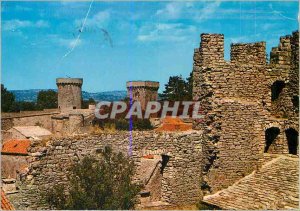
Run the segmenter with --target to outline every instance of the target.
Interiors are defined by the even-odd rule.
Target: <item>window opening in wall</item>
[[[291,128],[290,128],[285,131],[287,139],[288,145],[289,154],[292,154],[297,155],[298,145],[298,133],[295,129]]]
[[[277,99],[278,99],[279,96],[285,86],[285,85],[284,81],[275,81],[271,87],[271,100],[274,101]]]
[[[166,166],[170,158],[170,156],[164,155],[162,155],[162,158],[161,171],[160,171],[162,175],[164,170],[164,169]]]
[[[299,111],[299,96],[293,96],[292,99],[293,106],[296,112],[298,113]]]
[[[268,128],[265,132],[265,148],[264,152],[267,153],[271,144],[273,144],[275,139],[276,139],[280,132],[280,129],[276,127],[270,127],[272,128]]]

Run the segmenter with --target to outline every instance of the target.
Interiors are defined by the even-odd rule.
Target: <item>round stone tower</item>
[[[133,101],[139,101],[141,105],[142,110],[145,110],[148,102],[151,101],[157,101],[158,96],[159,82],[151,81],[128,81],[126,85],[127,87],[127,94],[128,98],[131,98],[132,96]]]
[[[81,78],[58,78],[57,77],[56,82],[58,89],[58,107],[61,111],[62,110],[81,109],[82,99],[82,89],[83,79]]]

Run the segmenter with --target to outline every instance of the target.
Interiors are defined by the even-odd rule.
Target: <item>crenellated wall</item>
[[[214,192],[227,187],[254,170],[259,169],[262,163],[263,155],[266,150],[267,129],[275,126],[279,129],[280,133],[267,148],[268,153],[291,153],[287,132],[291,128],[297,131],[291,134],[298,134],[298,114],[292,98],[298,96],[299,38],[299,33],[294,31],[293,35],[281,37],[279,46],[272,49],[270,65],[267,61],[265,42],[242,44],[231,44],[231,61],[224,61],[224,36],[220,34],[201,34],[200,49],[195,49],[193,73],[194,78],[193,91],[193,99],[200,102],[202,115],[204,113],[204,119],[194,121],[194,129],[202,130],[206,138],[203,147],[204,161],[202,190],[206,193]],[[283,89],[272,84],[278,80],[282,81]]]

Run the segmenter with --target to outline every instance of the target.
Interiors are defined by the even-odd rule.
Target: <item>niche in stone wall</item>
[[[285,82],[283,81],[276,81],[272,84],[271,89],[271,100],[274,101],[278,99],[280,94],[285,86]]]
[[[274,144],[277,137],[280,133],[280,129],[277,127],[270,127],[272,128],[268,128],[265,132],[265,149],[264,151],[265,153],[269,152],[270,147]]]
[[[290,128],[285,131],[285,133],[287,138],[289,154],[292,154],[297,155],[298,153],[297,154],[298,148],[298,131],[294,130],[296,129]]]

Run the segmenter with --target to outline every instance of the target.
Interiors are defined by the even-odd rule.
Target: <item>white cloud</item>
[[[168,19],[172,19],[185,18],[194,19],[198,21],[200,21],[204,19],[209,19],[211,15],[215,14],[216,11],[219,7],[221,3],[220,1],[216,1],[214,2],[205,2],[202,4],[195,4],[190,2],[186,3],[182,2],[173,2],[169,3],[162,9],[157,10],[156,15],[162,18]],[[198,7],[201,6],[200,8]]]
[[[271,29],[273,29],[279,27],[279,25],[274,23],[265,23],[261,25],[262,30],[267,31]]]
[[[76,44],[78,46],[82,44],[82,39],[80,39],[77,41],[76,42],[76,38],[64,38],[57,34],[51,34],[47,36],[50,41],[55,44],[61,47],[71,48]]]
[[[35,22],[26,20],[12,19],[14,20],[3,21],[3,31],[13,31],[24,28],[33,27],[40,28],[44,28],[49,27],[49,23],[43,20],[39,20]]]
[[[156,16],[160,16],[167,19],[175,19],[179,18],[184,10],[184,9],[188,9],[193,7],[193,3],[187,2],[189,3],[179,2],[173,2],[166,4],[165,8],[157,10],[156,12]]]
[[[35,22],[34,26],[40,28],[45,28],[49,27],[49,23],[47,21],[41,20],[37,20],[39,21]]]
[[[138,34],[137,40],[142,42],[163,41],[173,41],[179,42],[188,40],[189,34],[196,31],[196,27],[182,24],[180,23],[158,23],[156,24],[147,24],[141,27],[139,31],[139,36]]]
[[[170,18],[176,18],[180,15],[182,8],[182,4],[177,2],[174,2],[167,4],[165,8],[163,9],[158,10],[156,13],[156,15],[163,15]]]
[[[77,42],[75,38],[73,39],[67,39],[61,38],[59,39],[58,40],[58,44],[64,47],[71,48],[76,44],[78,46],[82,44],[82,40],[80,38]]]
[[[105,10],[97,13],[92,17],[91,18],[87,18],[85,26],[88,27],[102,27],[106,25],[110,19],[111,15],[111,12],[109,10]],[[81,27],[82,23],[83,23],[83,19],[78,19],[74,21],[76,22],[75,23],[76,27]]]
[[[202,21],[204,19],[209,19],[216,11],[219,7],[221,3],[222,2],[217,1],[215,2],[206,2],[204,7],[198,11],[196,11],[196,13],[195,20]]]

